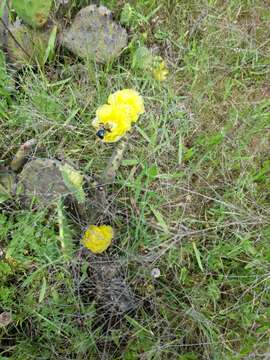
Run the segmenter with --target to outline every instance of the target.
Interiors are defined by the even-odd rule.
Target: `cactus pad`
[[[56,160],[46,159],[36,159],[31,161],[25,165],[22,171],[19,175],[19,187],[22,194],[26,199],[31,201],[34,196],[40,203],[46,204],[55,203],[60,197],[69,193],[69,191],[64,182],[60,168],[60,162]]]
[[[10,59],[18,69],[27,64],[31,65],[37,62],[42,63],[44,58],[50,34],[50,31],[43,32],[33,29],[27,28],[25,25],[15,24],[10,26],[10,30],[14,37],[17,41],[15,42],[13,38],[9,34],[7,40],[7,48],[8,54]]]
[[[69,165],[53,159],[34,159],[27,163],[19,175],[18,191],[25,197],[27,201],[32,201],[33,196],[40,203],[45,205],[57,202],[62,196],[70,195],[80,203],[84,203],[85,199],[85,196],[83,188],[83,177],[80,172],[79,172]]]
[[[112,20],[110,11],[102,6],[98,7],[95,5],[90,5],[90,6],[83,8],[76,16],[70,28],[62,34],[61,40],[62,44],[77,56],[86,59],[92,59],[98,62],[104,63],[109,61],[118,56],[123,48],[127,45],[127,33],[125,29]]]
[[[13,0],[13,7],[20,18],[26,23],[34,27],[42,27],[47,21],[52,3],[52,0]]]

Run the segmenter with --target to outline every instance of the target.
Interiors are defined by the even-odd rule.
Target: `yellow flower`
[[[121,105],[118,106],[105,104],[99,107],[96,112],[96,117],[92,123],[92,124],[97,130],[103,126],[106,131],[103,140],[105,142],[114,142],[118,141],[121,137],[125,135],[125,133],[131,129],[131,123],[130,119],[127,115],[126,109]]]
[[[164,61],[160,61],[152,70],[152,73],[154,77],[157,81],[162,81],[166,80],[168,73],[169,73],[165,63]]]
[[[110,245],[112,241],[113,235],[113,228],[110,226],[104,225],[100,226],[90,225],[86,231],[83,237],[82,242],[83,245],[92,252],[96,254],[104,252]]]
[[[126,89],[117,91],[109,96],[108,100],[108,104],[103,105],[98,108],[96,112],[96,117],[92,123],[92,124],[97,130],[102,129],[104,130],[104,136],[101,137],[104,142],[115,142],[125,135],[125,133],[131,129],[131,124],[137,121],[140,114],[144,113],[144,106],[142,97],[138,93],[138,92],[132,89]]]
[[[118,106],[121,105],[125,107],[128,114],[129,115],[132,122],[136,122],[138,119],[139,115],[144,113],[145,109],[144,110],[144,105],[142,97],[138,94],[138,92],[132,89],[125,89],[117,91],[115,93],[110,95],[108,99],[108,103],[112,105]]]

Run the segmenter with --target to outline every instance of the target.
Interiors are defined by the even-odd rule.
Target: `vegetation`
[[[76,59],[70,53],[57,49],[44,65],[22,68],[12,79],[1,56],[0,69],[0,136],[1,167],[8,164],[21,144],[32,138],[37,138],[37,147],[45,157],[68,159],[89,178],[102,174],[116,145],[99,142],[91,124],[98,106],[105,103],[112,92],[125,88],[136,89],[144,98],[146,112],[139,119],[130,135],[124,158],[113,185],[108,186],[108,210],[99,220],[111,225],[115,231],[113,243],[104,256],[112,258],[118,263],[137,300],[136,310],[116,316],[95,300],[91,275],[91,261],[80,242],[87,224],[63,209],[25,207],[17,198],[0,203],[0,359],[26,360],[31,359],[137,359],[220,360],[265,359],[269,358],[270,328],[270,266],[269,178],[270,172],[269,147],[270,42],[269,37],[270,8],[267,1],[257,0],[204,0],[192,1],[144,0],[132,1],[123,8],[123,2],[110,0],[102,2],[129,31],[129,47],[111,64],[97,64]],[[139,47],[155,49],[170,69],[167,79],[160,82],[153,78],[149,67],[137,66]],[[74,0],[66,16],[71,16],[90,1]],[[160,276],[155,277],[153,269],[160,269]],[[88,194],[94,189],[89,185]]]

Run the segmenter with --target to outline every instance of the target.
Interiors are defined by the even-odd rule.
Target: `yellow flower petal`
[[[125,89],[117,91],[115,93],[110,95],[108,99],[108,103],[112,105],[126,105],[126,108],[132,117],[133,122],[137,121],[139,115],[144,113],[145,112],[143,100],[141,96],[140,96],[138,92],[132,89]]]
[[[113,228],[110,226],[104,225],[100,226],[90,225],[86,231],[83,237],[82,242],[83,245],[92,252],[96,254],[104,252],[110,245],[112,241],[113,235]]]

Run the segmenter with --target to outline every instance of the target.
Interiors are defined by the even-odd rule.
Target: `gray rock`
[[[91,59],[103,63],[110,61],[120,55],[121,51],[127,44],[127,31],[114,21],[112,20],[111,13],[108,9],[102,6],[98,7],[95,5],[90,5],[90,6],[83,8],[76,16],[70,28],[64,32],[60,38],[61,44],[80,58]]]

